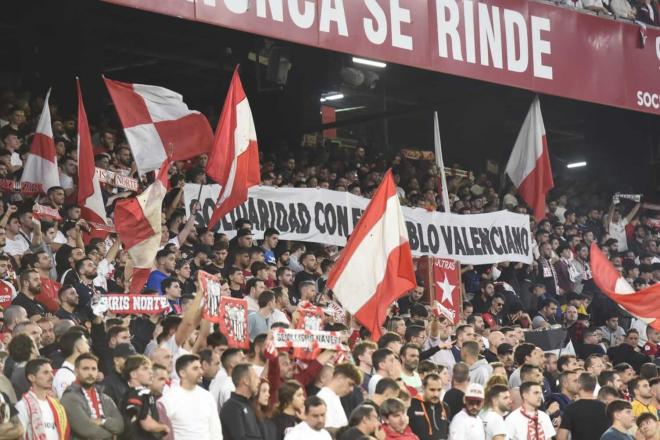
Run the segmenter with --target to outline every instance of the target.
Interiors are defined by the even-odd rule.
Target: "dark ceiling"
[[[487,158],[505,162],[533,96],[531,92],[397,65],[388,65],[385,69],[365,68],[352,63],[351,56],[282,42],[269,42],[257,36],[89,0],[24,1],[3,2],[0,26],[6,70],[0,77],[0,85],[14,84],[42,94],[49,85],[54,86],[53,96],[69,111],[75,111],[74,76],[79,75],[83,82],[86,104],[93,119],[108,107],[109,99],[100,79],[101,73],[118,80],[161,85],[180,92],[191,107],[204,111],[215,124],[235,64],[241,63],[241,76],[252,105],[261,146],[267,150],[285,144],[297,147],[303,134],[321,130],[319,100],[323,93],[335,91],[344,93],[344,99],[327,103],[338,108],[355,108],[336,114],[339,136],[354,138],[372,150],[392,151],[405,147],[432,148],[432,111],[438,110],[446,164],[457,163],[478,170],[483,169]],[[584,158],[590,162],[589,172],[606,175],[620,186],[631,185],[641,190],[655,184],[654,153],[659,147],[660,119],[650,115],[543,95],[541,101],[554,168],[563,167],[567,161]],[[248,60],[249,53],[260,51],[271,44],[286,54],[291,63],[286,86],[280,87],[266,79],[266,68]],[[379,75],[372,88],[349,86],[342,78],[342,69],[356,67],[369,76]]]

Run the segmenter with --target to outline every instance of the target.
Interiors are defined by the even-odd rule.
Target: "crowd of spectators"
[[[76,120],[50,105],[61,183],[39,198],[39,203],[59,210],[63,222],[38,221],[31,211],[34,200],[7,189],[0,202],[0,297],[2,321],[0,355],[0,439],[126,439],[329,440],[548,439],[660,439],[660,377],[658,368],[660,333],[628,314],[597,289],[589,267],[589,245],[597,243],[636,291],[660,281],[660,260],[655,213],[660,207],[622,196],[618,204],[596,187],[587,185],[559,188],[549,196],[547,217],[532,220],[534,264],[505,263],[461,267],[464,299],[460,322],[456,327],[423,301],[423,283],[390,307],[382,336],[376,341],[340,305],[324,285],[340,250],[333,246],[280,240],[278,231],[270,228],[258,242],[247,219],[238,220],[235,239],[197,224],[197,216],[186,217],[183,196],[184,182],[205,183],[205,156],[172,165],[171,188],[164,201],[161,246],[143,294],[165,295],[171,308],[161,315],[115,316],[95,308],[99,296],[126,291],[131,273],[128,257],[116,235],[89,239],[90,224],[81,219],[75,200],[77,173]],[[294,152],[261,153],[263,185],[324,188],[370,197],[387,168],[392,168],[404,204],[429,210],[439,209],[437,169],[432,161],[412,160],[399,153],[388,156],[359,147],[350,150],[300,149]],[[0,96],[0,179],[19,179],[43,100],[6,90]],[[323,350],[315,360],[302,362],[286,350],[273,349],[272,328],[296,326],[302,308],[314,305],[324,309],[324,329],[346,332],[350,353]],[[197,279],[200,270],[220,276],[223,294],[248,299],[250,350],[230,347],[226,335],[201,317],[202,285]],[[447,179],[452,211],[459,214],[489,213],[502,209],[530,213],[511,187],[500,192],[497,177],[482,173],[471,179],[458,172]],[[138,178],[130,150],[113,118],[101,118],[93,130],[96,167]],[[566,328],[572,349],[556,353],[526,342],[527,331]],[[135,194],[104,183],[102,187],[109,217],[117,200]]]
[[[660,26],[660,9],[657,0],[561,0],[560,4],[573,8],[587,10],[601,15],[610,16],[620,19],[632,20],[647,25],[656,26]]]

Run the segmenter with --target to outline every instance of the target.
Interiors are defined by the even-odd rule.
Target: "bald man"
[[[493,331],[488,335],[489,349],[485,350],[484,355],[488,363],[495,362],[499,362],[497,353],[497,349],[501,344],[505,342],[505,337],[503,333],[499,331]]]

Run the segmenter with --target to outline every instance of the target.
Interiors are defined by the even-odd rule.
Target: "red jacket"
[[[267,378],[270,385],[270,403],[273,405],[277,403],[279,386],[281,385],[282,381],[280,374],[280,370],[278,356],[268,356],[267,353],[268,363],[268,369]],[[294,375],[293,379],[297,380],[304,388],[315,380],[316,377],[323,367],[320,363],[312,359],[304,370],[300,370],[296,365],[292,366],[297,370]]]
[[[399,433],[390,428],[386,423],[382,425],[384,431],[386,440],[419,440],[418,436],[412,432],[411,427],[407,425],[403,433]]]

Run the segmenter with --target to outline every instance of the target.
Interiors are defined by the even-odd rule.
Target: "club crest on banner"
[[[241,299],[223,296],[220,301],[220,313],[222,317],[220,324],[220,331],[227,336],[229,347],[245,349],[249,349],[250,344],[247,318],[248,312],[246,299]]]
[[[221,323],[222,320],[220,307],[221,295],[220,296],[221,286],[220,281],[218,277],[204,271],[200,271],[200,280],[202,284],[202,289],[204,293],[203,304],[203,318],[211,322],[217,323]]]

